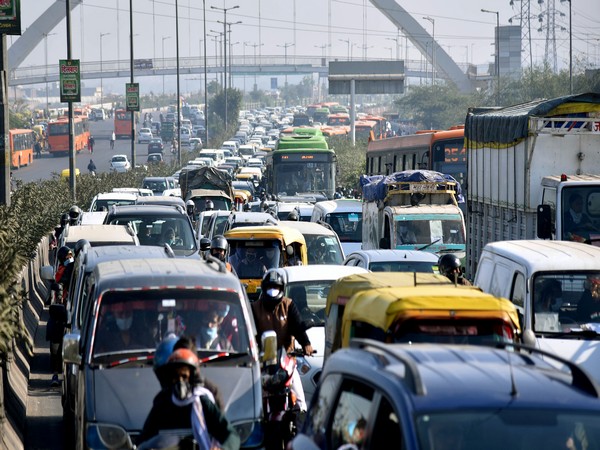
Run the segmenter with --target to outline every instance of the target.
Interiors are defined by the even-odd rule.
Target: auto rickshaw
[[[403,343],[430,342],[444,344],[487,344],[495,342],[519,341],[520,335],[518,313],[513,303],[506,299],[482,292],[478,287],[452,285],[419,285],[408,287],[377,288],[361,291],[352,296],[346,305],[342,322],[342,347],[348,347],[352,338],[367,338],[389,343]]]
[[[439,274],[411,272],[376,272],[352,275],[341,278],[332,284],[327,299],[325,313],[326,317],[325,334],[325,346],[324,359],[341,347],[341,340],[342,320],[346,304],[352,296],[359,292],[379,288],[436,284],[451,284],[448,278]]]
[[[228,230],[224,235],[230,245],[229,256],[229,261],[235,270],[240,280],[246,287],[246,292],[251,300],[257,299],[260,293],[260,285],[264,274],[268,269],[296,265],[307,265],[308,261],[306,243],[304,237],[299,231],[283,226],[252,226],[248,227],[240,227]]]
[[[239,211],[243,211],[244,205],[248,204],[252,200],[252,196],[250,192],[246,190],[240,189],[234,189],[234,200],[235,210]]]
[[[67,169],[63,169],[61,172],[61,179],[68,180],[70,177],[70,170],[68,167]],[[78,177],[80,174],[80,169],[76,167],[75,172],[76,177]]]

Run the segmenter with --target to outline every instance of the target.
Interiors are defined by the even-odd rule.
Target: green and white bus
[[[332,199],[335,191],[336,179],[336,158],[334,150],[329,148],[326,140],[319,129],[313,134],[303,132],[281,137],[276,148],[267,155],[267,182],[268,190],[273,194],[279,196],[313,196],[320,198]]]

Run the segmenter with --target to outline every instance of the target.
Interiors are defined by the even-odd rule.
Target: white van
[[[483,249],[473,283],[485,292],[512,300],[519,312],[522,320],[523,342],[575,362],[586,370],[600,382],[600,274],[600,248],[582,243],[566,241],[517,240],[489,243]]]
[[[239,145],[239,141],[235,141],[231,140],[233,141],[224,141],[220,148],[222,148],[230,150],[233,154],[233,155],[237,155]]]
[[[215,162],[215,165],[219,165],[224,162],[225,157],[223,152],[222,150],[214,149],[204,149],[199,152],[198,157],[208,157],[212,158]]]
[[[316,202],[312,211],[311,222],[325,223],[331,227],[338,235],[345,253],[347,255],[362,248],[362,204],[360,200],[350,199],[341,199],[337,200]]]

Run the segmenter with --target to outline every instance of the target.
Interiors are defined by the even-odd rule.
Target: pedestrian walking
[[[41,144],[38,139],[34,145],[35,152],[36,156],[38,159],[41,158],[41,153],[42,149]]]
[[[115,133],[113,130],[110,141],[110,147],[112,151],[114,148],[116,137]]]
[[[89,139],[88,140],[88,147],[90,151],[90,153],[93,153],[93,149],[95,142],[94,137],[90,135]]]

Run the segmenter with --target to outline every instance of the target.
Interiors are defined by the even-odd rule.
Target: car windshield
[[[369,269],[373,272],[420,272],[433,273],[435,268],[438,262],[401,261],[386,261],[384,262],[370,262]]]
[[[420,444],[418,448],[441,450],[449,449],[456,450],[472,450],[484,448],[491,450],[499,450],[508,447],[519,449],[574,449],[591,448],[587,444],[600,442],[600,415],[596,412],[577,411],[560,409],[504,409],[495,410],[457,411],[421,415],[416,418],[416,427]]]
[[[112,158],[112,162],[126,162],[126,157],[122,156],[115,156]]]
[[[137,234],[141,245],[151,245],[162,246],[166,243],[169,244],[176,254],[182,254],[187,255],[197,251],[197,246],[192,227],[187,216],[183,214],[179,216],[160,217],[144,216],[117,216],[110,219],[109,223],[115,225],[130,225]]]
[[[276,268],[280,266],[281,251],[279,247],[279,241],[275,240],[263,240],[265,241],[256,240],[240,241],[230,240],[230,253],[229,260],[236,272],[239,278],[252,279],[261,279],[266,271],[272,268]]]
[[[300,312],[303,321],[310,321],[312,326],[324,326],[325,316],[325,308],[328,293],[333,280],[319,280],[317,281],[305,281],[293,283],[288,283],[286,287],[286,296],[292,299],[298,308]]]
[[[332,213],[327,215],[326,220],[337,234],[341,242],[362,242],[362,212],[348,212],[346,213]]]
[[[137,291],[127,290],[112,290],[103,294],[94,327],[92,362],[100,364],[112,364],[122,359],[122,355],[152,353],[158,344],[171,333],[177,336],[185,335],[193,338],[199,350],[211,352],[220,351],[248,353],[249,349],[248,334],[245,328],[245,322],[237,293],[208,289],[166,289],[157,287]],[[210,329],[217,329],[216,337]]]
[[[318,235],[312,235],[304,234],[308,252],[308,262],[310,265],[315,264],[336,264],[341,265],[344,259],[341,247],[338,241],[334,236]]]
[[[535,332],[558,333],[571,333],[576,334],[584,332],[594,332],[600,335],[600,272],[562,271],[563,272],[541,273],[533,279],[533,290],[532,295],[534,312],[533,325]],[[524,305],[516,302],[518,308]]]

